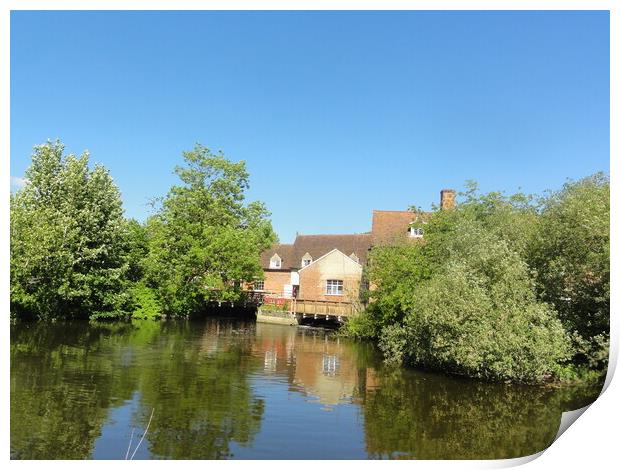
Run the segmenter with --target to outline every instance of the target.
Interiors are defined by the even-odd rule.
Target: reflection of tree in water
[[[220,333],[226,338],[217,338],[219,350],[203,351],[200,335],[206,330],[203,324],[174,323],[170,325],[145,322],[138,327],[127,324],[95,325],[83,323],[68,325],[14,325],[11,330],[11,457],[26,459],[82,459],[92,456],[93,445],[109,415],[110,408],[123,404],[137,389],[141,398],[141,412],[137,418],[142,429],[146,426],[151,410],[156,409],[144,444],[156,456],[167,458],[220,458],[230,456],[230,440],[242,445],[250,443],[261,422],[264,404],[253,396],[246,376],[250,370],[249,339],[247,334],[231,335],[231,328],[223,328]],[[119,459],[123,456],[126,449],[119,449]]]
[[[351,394],[363,413],[367,453],[373,457],[440,458],[494,458],[522,456],[543,450],[557,433],[561,411],[580,408],[593,400],[598,390],[552,389],[491,384],[382,366],[372,344],[327,337],[322,333],[217,320],[210,322],[143,322],[135,324],[25,324],[11,326],[11,457],[16,458],[79,459],[91,457],[103,425],[109,422],[112,409],[136,397],[139,410],[132,423],[143,430],[154,408],[153,420],[141,449],[158,458],[231,458],[234,445],[250,445],[261,424],[265,405],[251,390],[250,375],[265,375],[265,367],[291,385],[291,390],[319,397],[321,403],[334,407],[349,406]],[[124,458],[131,430],[127,428],[127,442],[109,450],[109,458]]]
[[[11,458],[28,459],[84,459],[90,456],[94,442],[108,416],[108,409],[131,397],[135,381],[117,370],[115,358],[102,353],[106,348],[105,343],[110,341],[110,331],[82,323],[70,325],[28,324],[11,327],[11,417],[10,421],[11,437]]]
[[[264,410],[264,402],[254,397],[247,378],[249,372],[257,367],[259,363],[250,364],[251,338],[247,335],[239,335],[226,338],[225,343],[215,356],[202,354],[198,348],[189,346],[185,335],[181,330],[197,326],[176,323],[164,329],[157,357],[148,362],[148,368],[141,374],[143,414],[141,420],[145,426],[151,409],[156,408],[148,436],[151,452],[157,456],[176,459],[211,459],[231,457],[229,445],[232,440],[242,445],[248,445],[259,428]]]
[[[362,405],[364,414],[367,450],[372,457],[436,459],[487,459],[520,457],[539,452],[551,444],[559,428],[562,410],[567,408],[567,400],[575,400],[572,405],[583,406],[592,400],[592,390],[554,390],[546,388],[493,384],[409,371],[396,370],[376,374],[374,387],[362,392]]]

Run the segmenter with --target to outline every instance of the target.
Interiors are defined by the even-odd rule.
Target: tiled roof
[[[419,218],[426,221],[433,214],[428,212],[396,211],[373,210],[372,225],[372,231],[368,233],[336,235],[298,235],[293,244],[277,244],[261,254],[261,264],[264,269],[269,269],[270,260],[274,253],[278,254],[282,260],[281,270],[301,269],[302,259],[307,252],[315,260],[336,248],[349,257],[354,252],[359,259],[360,264],[366,264],[369,250],[374,245],[397,243],[408,238],[408,229],[411,223]]]
[[[371,245],[371,236],[368,232],[364,234],[326,235],[301,235],[297,236],[294,244],[294,251],[293,258],[297,264],[296,267],[300,267],[302,258],[307,252],[315,260],[333,250],[337,249],[348,256],[354,253],[358,256],[360,264],[365,264],[367,259],[367,255]]]
[[[372,227],[373,244],[384,244],[397,242],[407,237],[409,225],[419,217],[423,220],[427,220],[431,214],[425,212],[417,213],[410,211],[395,211],[373,210]]]
[[[279,255],[282,261],[282,268],[286,269],[292,261],[293,245],[291,244],[276,244],[267,250],[261,253],[261,266],[264,268],[270,268],[270,260],[272,256],[276,253]]]
[[[282,259],[282,269],[300,269],[303,256],[308,252],[314,261],[334,249],[337,249],[348,256],[354,253],[357,255],[361,264],[365,264],[367,259],[367,255],[371,245],[372,237],[370,233],[362,234],[330,235],[298,235],[293,245],[276,245],[261,254],[261,261],[263,268],[269,268],[270,259],[276,252]]]

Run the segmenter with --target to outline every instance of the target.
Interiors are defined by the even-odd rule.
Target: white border
[[[463,1],[453,0],[421,1],[385,0],[380,2],[362,1],[323,0],[290,2],[282,1],[239,1],[217,2],[181,0],[177,1],[97,0],[86,2],[74,0],[55,1],[31,0],[8,0],[1,3],[0,44],[2,55],[0,69],[0,102],[2,106],[0,129],[0,144],[5,156],[0,165],[5,186],[5,197],[1,206],[3,227],[2,276],[6,294],[2,296],[2,306],[5,313],[4,344],[7,352],[9,340],[8,318],[9,252],[8,194],[10,186],[9,156],[10,152],[10,10],[128,10],[158,9],[164,10],[199,9],[222,10],[264,9],[269,10],[285,9],[290,10],[363,10],[367,9],[400,10],[610,10],[611,47],[610,52],[610,90],[611,106],[610,123],[611,155],[617,156],[618,110],[617,82],[619,10],[615,1],[551,0]],[[534,468],[547,468],[551,465],[577,469],[611,467],[611,462],[617,463],[616,419],[619,415],[620,392],[617,383],[610,383],[618,356],[618,332],[612,329],[609,373],[605,393],[580,417],[578,426],[573,426],[539,458],[529,464]],[[532,458],[524,458],[504,461],[453,461],[387,462],[381,465],[413,465],[424,468],[496,468],[524,463]],[[4,406],[2,410],[4,455],[9,458],[9,357],[7,353],[2,360]],[[612,249],[611,253],[612,265],[616,259],[617,223],[614,213],[617,191],[612,183]],[[199,462],[183,462],[182,466],[203,467],[206,463],[210,467],[249,465],[263,465],[259,462]],[[616,325],[615,293],[618,277],[617,270],[612,270],[612,325]],[[83,466],[84,462],[61,461],[43,464],[59,468]],[[119,462],[114,465],[130,465],[169,466],[169,462]],[[291,461],[269,461],[264,463],[272,468],[290,467]],[[10,461],[11,465],[20,466],[41,465],[37,462]],[[355,461],[354,465],[362,467],[374,466],[378,463],[367,461]],[[87,465],[104,467],[110,464],[104,461],[91,461]],[[612,181],[616,173],[617,158],[611,160]],[[293,464],[307,467],[317,464],[312,461],[300,461]],[[340,462],[324,461],[319,465],[340,466]]]

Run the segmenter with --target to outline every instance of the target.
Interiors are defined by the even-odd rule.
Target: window
[[[281,267],[281,259],[278,255],[277,253],[273,255],[270,260],[270,268],[273,269],[280,269]]]
[[[260,291],[264,290],[264,280],[256,280],[253,287],[255,291]]]
[[[302,258],[302,262],[301,264],[302,268],[311,264],[313,260],[311,255],[308,253],[306,253]]]
[[[418,228],[410,227],[409,230],[409,236],[412,237],[422,237],[423,235],[423,230],[422,228]]]
[[[359,263],[359,261],[360,261],[358,256],[357,256],[355,252],[353,252],[349,257],[356,262]]]
[[[341,280],[327,280],[326,283],[326,295],[342,295],[343,293],[343,281]]]
[[[323,354],[323,366],[322,371],[324,375],[332,376],[337,375],[340,367],[339,358],[335,355],[329,355]]]

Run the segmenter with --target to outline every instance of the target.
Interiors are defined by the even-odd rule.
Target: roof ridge
[[[373,209],[373,212],[411,212],[413,213],[415,211],[411,211],[407,209],[405,210],[387,210]]]
[[[365,235],[369,235],[372,233],[370,232],[363,232],[359,233],[355,233],[335,234],[300,234],[296,236],[298,237],[319,236],[352,236]]]

